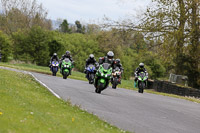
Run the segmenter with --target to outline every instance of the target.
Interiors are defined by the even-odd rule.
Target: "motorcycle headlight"
[[[107,75],[106,73],[105,77],[109,76]]]
[[[142,80],[139,76],[138,80]]]
[[[65,66],[68,67],[69,67],[69,65]]]
[[[148,77],[144,77],[144,80],[148,79],[146,78]]]
[[[103,73],[101,73],[101,76],[103,76]]]
[[[67,67],[67,65],[64,65],[64,67]]]

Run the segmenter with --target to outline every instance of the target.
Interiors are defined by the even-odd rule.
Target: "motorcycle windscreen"
[[[103,63],[103,65],[102,65],[105,70],[109,70],[111,66],[109,63]]]
[[[113,70],[116,71],[120,71],[119,67],[117,67]]]
[[[143,72],[139,73],[139,75],[141,78],[142,80],[145,76],[145,74],[146,73]]]
[[[69,58],[65,58],[64,61],[67,62],[71,62]]]

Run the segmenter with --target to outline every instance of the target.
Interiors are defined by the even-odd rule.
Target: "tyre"
[[[52,75],[55,76],[56,76],[56,72],[53,72]]]
[[[63,79],[67,79],[67,76],[65,75],[63,75]]]
[[[91,72],[88,76],[89,84],[93,84],[94,82],[94,74],[92,73]]]
[[[65,72],[63,75],[63,79],[67,79],[67,74]]]
[[[113,83],[112,88],[115,89],[116,89],[118,82],[118,78],[116,76],[113,81]]]
[[[56,66],[55,68],[54,66],[52,69],[52,75],[55,76],[56,76],[57,70]]]
[[[99,83],[99,85],[97,85],[95,92],[100,94],[101,92],[104,88],[104,84],[103,83]]]
[[[144,82],[139,82],[138,89],[139,87],[138,91],[139,93],[143,93],[144,88],[145,84]]]
[[[89,84],[93,84],[94,82],[94,80],[90,80],[89,83]]]

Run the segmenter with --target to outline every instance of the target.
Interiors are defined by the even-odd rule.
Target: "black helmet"
[[[140,68],[144,68],[144,63],[140,63],[139,66]]]
[[[53,56],[57,56],[57,53],[54,53]]]
[[[116,63],[120,64],[120,59],[116,59]]]
[[[90,59],[94,59],[94,55],[92,54],[90,54],[89,57]]]
[[[114,55],[115,54],[111,51],[110,50],[107,54],[108,59],[113,59]]]
[[[70,51],[66,51],[66,55],[69,56],[70,56]]]

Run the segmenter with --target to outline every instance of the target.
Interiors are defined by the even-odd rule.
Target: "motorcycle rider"
[[[144,72],[146,75],[148,79],[148,73],[145,67],[144,68],[144,63],[140,63],[139,66],[140,67],[137,67],[134,74],[135,74],[135,79],[134,86],[136,86],[136,83],[138,79],[138,76],[140,72]]]
[[[88,59],[86,61],[85,69],[84,72],[86,73],[86,77],[87,79],[89,74],[88,71],[86,70],[87,68],[90,64],[98,66],[98,63],[97,63],[95,58],[93,54],[90,54]]]
[[[104,57],[100,57],[99,60],[99,64],[107,63],[111,64],[111,67],[113,67],[114,61],[114,53],[111,51],[110,51],[106,54],[108,55]]]
[[[57,53],[54,53],[50,60],[50,65],[49,66],[51,69],[52,61],[58,61],[59,63],[59,57],[58,59]]]
[[[117,59],[114,61],[114,64],[113,64],[113,70],[115,70],[118,67],[120,69],[121,74],[119,78],[119,83],[121,84],[121,75],[122,75],[124,69],[123,69],[122,64],[120,63],[120,59]],[[112,79],[111,79],[112,80]],[[112,81],[111,82],[112,82]]]
[[[66,58],[67,58],[72,62],[72,66],[74,62],[71,55],[70,56],[70,51],[65,51],[67,52],[63,55],[62,56],[62,57],[59,64],[60,69],[61,69],[62,61]],[[69,74],[71,75],[71,70],[69,70]]]
[[[114,63],[114,55],[113,51],[109,51],[107,54],[107,56],[101,57],[99,59],[99,65],[105,63],[109,63],[113,69]],[[98,81],[98,79],[96,79],[95,82],[94,86],[95,84],[95,88],[97,86],[97,82],[96,81]],[[108,81],[106,86],[108,86],[109,82]],[[98,78],[100,77],[95,77]]]
[[[70,55],[70,51],[65,51],[67,52],[63,55],[62,56],[61,60],[64,60],[65,58],[69,58],[70,61],[73,62],[72,56]]]

